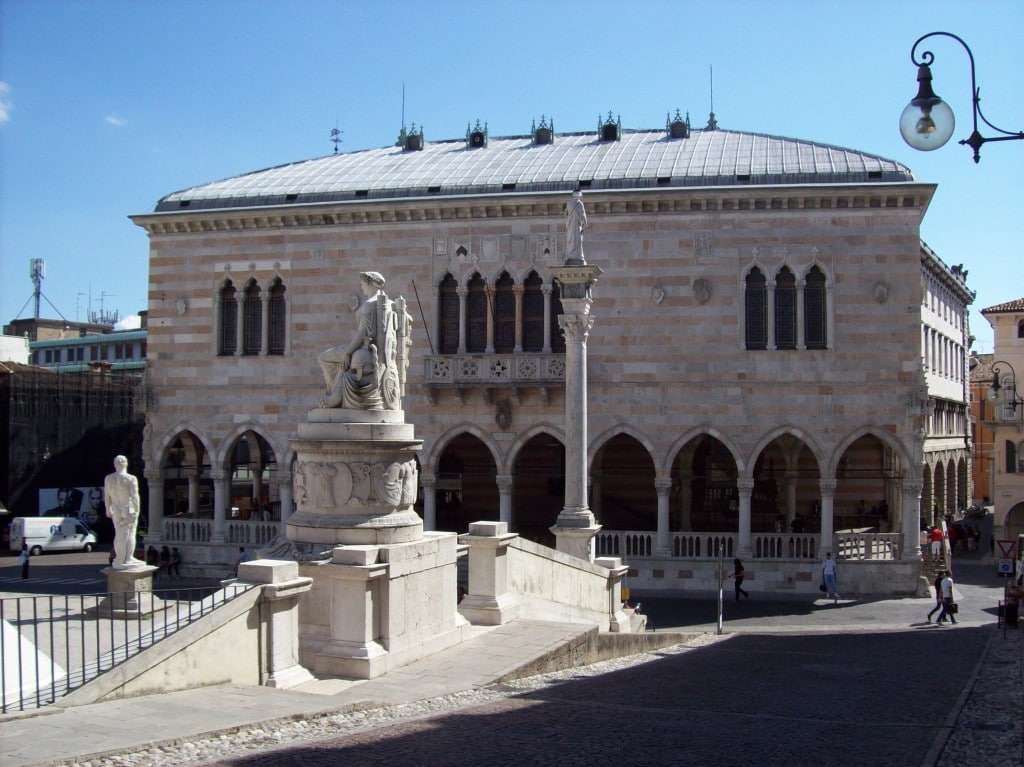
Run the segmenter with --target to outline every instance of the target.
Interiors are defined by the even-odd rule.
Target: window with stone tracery
[[[284,355],[286,346],[286,316],[285,287],[280,279],[275,279],[270,288],[268,306],[268,343],[267,354],[272,355]]]
[[[487,345],[487,330],[488,298],[486,281],[477,272],[469,282],[468,286],[466,328],[466,352],[471,353],[485,353]]]
[[[759,268],[755,267],[747,274],[745,288],[745,345],[748,350],[763,350],[767,348],[767,301],[766,278]]]
[[[513,353],[515,346],[516,308],[515,304],[514,283],[512,277],[504,271],[495,284],[495,291],[494,348],[496,353],[503,354]]]
[[[774,299],[775,345],[777,349],[796,349],[797,345],[796,329],[797,331],[796,300],[797,296],[795,276],[788,267],[784,267],[777,273]]]
[[[219,324],[218,343],[218,354],[223,355],[234,355],[237,349],[238,303],[236,297],[236,290],[231,280],[226,280],[219,293],[219,305],[218,320]]]
[[[804,332],[805,348],[810,349],[827,349],[827,313],[826,282],[825,275],[818,266],[814,266],[807,274],[803,293],[804,307]]]
[[[262,307],[261,290],[255,280],[250,280],[246,287],[243,302],[243,355],[258,355],[261,349],[262,339]]]

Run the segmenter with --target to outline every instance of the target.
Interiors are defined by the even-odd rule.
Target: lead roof
[[[499,194],[570,190],[580,185],[589,190],[658,187],[684,187],[907,182],[915,180],[911,171],[898,162],[855,150],[804,140],[727,130],[694,130],[688,138],[671,139],[662,131],[623,130],[618,140],[603,141],[594,133],[558,134],[552,144],[535,144],[530,136],[488,138],[485,147],[469,148],[465,140],[426,142],[422,150],[404,150],[399,146],[336,154],[265,169],[193,187],[167,195],[157,203],[156,212],[243,207],[294,205],[326,202],[436,196]]]

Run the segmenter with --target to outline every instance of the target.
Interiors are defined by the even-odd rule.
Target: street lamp
[[[1010,363],[1003,361],[998,361],[992,365],[994,378],[989,391],[989,399],[994,402],[998,402],[1000,398],[1000,392],[1005,388],[1000,383],[1001,374],[997,365],[1004,364],[1010,369],[1011,379],[1009,388],[1010,390],[1009,399],[1002,403],[1010,408],[1012,412],[1015,412],[1017,407],[1024,404],[1024,400],[1018,397],[1018,394],[1015,371]]]
[[[951,108],[935,94],[931,86],[932,77],[930,66],[935,58],[931,51],[924,51],[919,61],[916,54],[917,46],[929,37],[942,36],[952,38],[961,44],[967,52],[970,61],[973,117],[973,131],[968,138],[958,142],[970,146],[974,152],[973,158],[976,164],[980,159],[980,147],[986,142],[1024,139],[1024,132],[1005,131],[991,124],[980,110],[980,89],[976,86],[974,57],[966,43],[959,36],[946,32],[937,31],[924,35],[914,43],[911,53],[912,63],[918,67],[919,92],[903,111],[900,120],[900,131],[905,141],[913,148],[926,152],[937,149],[947,143],[955,128],[955,119]],[[990,128],[1004,135],[995,137],[982,137],[978,130],[978,117]]]

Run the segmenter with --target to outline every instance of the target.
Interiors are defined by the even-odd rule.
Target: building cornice
[[[564,217],[565,191],[516,195],[502,194],[436,198],[429,197],[294,205],[264,206],[138,214],[128,217],[152,236],[308,227],[432,223],[513,218]],[[588,216],[690,214],[744,211],[773,211],[913,209],[923,216],[936,188],[934,184],[910,183],[757,186],[753,187],[669,187],[649,189],[595,190],[585,192]]]

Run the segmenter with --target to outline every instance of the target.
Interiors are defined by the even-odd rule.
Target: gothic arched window
[[[258,355],[261,349],[262,339],[262,306],[261,291],[255,280],[250,280],[246,287],[243,302],[243,355]]]
[[[748,350],[763,350],[767,348],[766,281],[764,274],[755,266],[747,275],[745,289],[745,345]]]
[[[485,353],[487,344],[487,325],[488,301],[486,281],[477,272],[468,283],[467,314],[466,351],[470,353]]]
[[[774,299],[775,345],[776,349],[796,349],[797,342],[796,335],[796,284],[793,272],[788,267],[784,267],[777,273]]]
[[[268,308],[268,355],[283,355],[286,347],[286,316],[285,287],[280,279],[275,279],[270,288]]]
[[[440,283],[439,300],[439,354],[457,354],[459,345],[459,299],[456,281],[452,275],[446,274]]]
[[[236,296],[236,289],[231,281],[227,279],[220,291],[219,298],[219,330],[218,353],[222,355],[234,355],[237,350],[237,338],[238,308]]]
[[[529,274],[524,282],[523,309],[523,327],[522,340],[524,352],[542,352],[544,344],[544,296],[541,277],[534,271]]]
[[[494,344],[496,352],[502,354],[513,353],[515,345],[515,306],[514,283],[512,278],[507,272],[503,272],[496,282],[495,297],[495,323]]]
[[[827,312],[826,281],[825,276],[819,267],[815,266],[807,274],[804,290],[804,329],[805,345],[807,349],[827,349]]]

